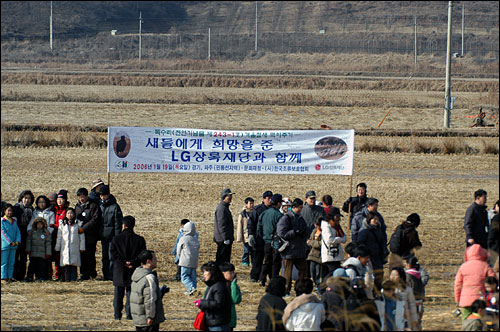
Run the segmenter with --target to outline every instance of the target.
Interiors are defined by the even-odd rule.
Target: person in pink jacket
[[[454,287],[455,295],[455,299],[462,312],[462,321],[466,319],[471,313],[471,306],[474,301],[485,296],[484,280],[489,276],[497,276],[487,262],[487,251],[478,244],[474,244],[467,248],[465,252],[465,261],[460,267],[456,275]]]

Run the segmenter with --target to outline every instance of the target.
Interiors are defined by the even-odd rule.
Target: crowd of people
[[[430,276],[419,263],[416,252],[422,246],[417,229],[422,221],[417,213],[412,213],[388,236],[385,220],[378,210],[378,199],[368,196],[366,183],[358,183],[355,196],[348,198],[340,208],[333,206],[332,196],[324,195],[318,203],[314,189],[307,191],[304,200],[297,198],[291,200],[269,190],[262,193],[262,201],[258,206],[252,197],[244,198],[244,207],[234,219],[230,208],[234,193],[228,188],[222,189],[219,205],[215,208],[213,239],[217,246],[214,260],[201,265],[202,279],[206,285],[201,298],[193,302],[204,315],[204,322],[208,330],[234,330],[237,324],[236,306],[242,299],[234,266],[231,262],[233,242],[242,243],[241,265],[250,268],[249,276],[251,281],[265,288],[266,293],[261,299],[257,309],[257,330],[421,330],[425,298],[425,288]],[[126,319],[133,320],[137,330],[157,330],[164,319],[162,296],[170,290],[165,286],[160,288],[156,272],[157,262],[155,253],[147,248],[145,239],[134,232],[135,220],[134,216],[124,216],[116,199],[101,179],[95,179],[90,192],[83,187],[76,191],[77,203],[71,208],[67,189],[35,197],[30,190],[22,190],[15,205],[2,201],[2,246],[1,273],[2,285],[15,281],[53,280],[68,281],[96,279],[96,245],[101,242],[103,280],[112,280],[114,287],[114,319],[120,320],[125,307]],[[498,200],[491,212],[486,209],[487,194],[483,189],[474,192],[474,202],[466,211],[464,221],[466,243],[465,260],[457,273],[455,281],[455,297],[465,330],[497,328],[494,322],[498,323]],[[176,279],[182,282],[187,296],[198,296],[199,235],[193,220],[182,219],[176,242],[172,251],[177,268]],[[344,230],[341,221],[347,215],[348,229]],[[347,232],[350,232],[351,242],[347,243]]]

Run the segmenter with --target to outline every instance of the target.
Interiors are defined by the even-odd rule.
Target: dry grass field
[[[255,129],[319,129],[321,124],[328,124],[334,128],[364,130],[375,128],[390,108],[390,112],[381,129],[441,129],[443,120],[443,93],[436,91],[333,90],[167,87],[11,84],[2,82],[1,124],[36,125],[115,126],[147,126],[250,130]],[[390,233],[409,213],[416,212],[423,218],[419,231],[424,247],[417,253],[421,263],[430,273],[423,327],[427,330],[458,330],[461,323],[451,315],[454,309],[453,286],[454,276],[463,259],[464,242],[463,217],[475,190],[482,188],[488,192],[490,207],[499,197],[498,138],[492,137],[421,138],[438,144],[447,141],[474,146],[495,145],[497,153],[437,153],[355,152],[353,183],[367,182],[369,196],[377,197]],[[144,236],[148,246],[158,253],[160,282],[170,286],[172,291],[163,298],[167,321],[161,325],[161,330],[193,330],[192,323],[197,312],[192,302],[196,297],[185,296],[183,284],[173,281],[175,267],[171,252],[182,217],[196,222],[201,242],[200,265],[215,257],[216,246],[213,242],[213,216],[222,187],[229,187],[236,193],[231,208],[234,218],[242,208],[244,197],[253,196],[258,203],[261,193],[268,189],[286,196],[303,198],[307,190],[315,190],[318,196],[331,194],[337,207],[350,195],[349,177],[321,176],[206,174],[129,174],[111,174],[111,189],[126,215],[134,215],[137,220],[136,232]],[[88,281],[73,283],[13,283],[1,287],[2,330],[133,330],[132,321],[113,321],[113,287],[111,282]],[[2,128],[1,187],[3,199],[13,203],[23,189],[30,188],[36,196],[64,188],[69,190],[71,205],[76,202],[76,189],[89,186],[96,177],[106,178],[106,149],[83,145],[79,148],[53,147],[10,147],[3,144],[8,134]],[[237,306],[238,330],[255,330],[257,305],[265,289],[249,281],[249,268],[240,266],[241,244],[234,243],[232,261],[236,265],[243,301]],[[478,106],[493,98],[493,105],[498,111],[498,98],[487,92],[463,90],[454,94],[457,98],[451,121],[452,129],[468,129]],[[416,137],[391,137],[355,136],[356,146],[369,143],[410,145]],[[53,132],[54,137],[70,137],[71,133]],[[106,133],[75,133],[74,135],[95,135],[101,137]],[[345,219],[342,226],[348,230]]]

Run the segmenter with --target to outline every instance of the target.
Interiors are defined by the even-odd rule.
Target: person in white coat
[[[325,308],[322,302],[313,294],[311,294],[314,286],[313,281],[309,278],[298,279],[295,285],[296,298],[289,303],[285,308],[282,320],[287,331],[321,331],[321,324],[326,320]]]
[[[81,266],[81,252],[85,250],[85,237],[84,232],[80,234],[79,230],[80,226],[76,218],[76,214],[74,208],[67,208],[66,213],[66,217],[62,220],[62,224],[59,225],[55,250],[60,252],[60,266],[64,268],[63,281],[77,281],[77,267]]]
[[[405,331],[404,325],[405,323],[404,316],[404,304],[395,293],[396,285],[392,280],[387,280],[382,283],[382,289],[380,298],[374,301],[378,311],[381,323],[380,331]]]
[[[325,275],[331,276],[335,270],[341,266],[341,262],[344,258],[344,251],[341,244],[346,242],[347,238],[345,233],[340,225],[340,220],[343,215],[340,213],[340,209],[336,207],[332,207],[321,223],[322,235],[321,256],[323,265],[326,269]]]
[[[31,231],[33,222],[36,218],[41,217],[47,221],[49,234],[50,233],[51,235],[54,229],[55,219],[55,214],[53,210],[48,197],[41,195],[36,198],[35,203],[36,206],[33,212],[31,220],[27,227],[27,231],[29,232]]]

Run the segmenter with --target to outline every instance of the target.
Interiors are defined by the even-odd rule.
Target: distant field
[[[13,203],[21,190],[29,188],[37,195],[68,188],[72,206],[76,201],[75,191],[98,177],[106,179],[106,149],[93,147],[107,137],[103,131],[83,132],[84,127],[132,126],[176,127],[222,129],[319,129],[323,123],[335,129],[353,129],[363,131],[363,136],[356,136],[353,183],[367,182],[369,196],[377,197],[390,234],[409,213],[418,212],[423,220],[419,232],[424,244],[417,257],[432,276],[427,291],[424,330],[458,330],[461,322],[454,318],[453,279],[462,260],[464,247],[463,217],[475,190],[482,188],[489,192],[489,205],[498,199],[499,185],[498,127],[488,130],[489,137],[467,137],[365,136],[366,132],[376,127],[389,110],[391,111],[381,126],[389,134],[401,130],[441,130],[443,121],[443,93],[439,91],[338,89],[333,90],[177,87],[15,84],[1,82],[1,118],[2,122],[1,185],[3,199]],[[195,298],[184,296],[182,284],[171,281],[176,271],[171,253],[181,218],[189,218],[197,223],[201,245],[200,265],[216,256],[213,240],[213,216],[221,188],[228,187],[236,192],[231,209],[235,218],[242,207],[244,198],[251,195],[258,201],[262,192],[268,189],[292,198],[304,196],[306,191],[314,189],[319,197],[331,194],[337,207],[350,195],[349,177],[321,176],[205,174],[111,174],[111,189],[125,213],[137,217],[136,230],[159,255],[159,279],[172,288],[164,300],[167,322],[161,326],[162,330],[193,330],[192,322],[197,312],[192,303]],[[130,321],[115,322],[112,318],[113,287],[110,282],[88,282],[79,283],[11,284],[2,287],[2,328],[56,330],[129,330],[134,327]],[[451,120],[452,130],[476,133],[484,129],[468,129],[480,105],[488,105],[488,123],[498,121],[498,93],[471,90],[471,92],[455,92],[456,100]],[[232,262],[236,264],[239,282],[243,292],[243,302],[237,306],[239,330],[255,330],[257,304],[265,289],[249,281],[249,269],[240,266],[241,244],[233,245]],[[480,150],[478,154],[446,153],[367,152],[362,146],[417,146],[422,143],[474,147]],[[4,146],[3,142],[13,135],[30,140],[41,134],[49,143],[46,148]],[[50,131],[4,131],[6,125],[67,125],[70,130]],[[80,148],[55,147],[49,141],[73,140],[76,136],[84,141]],[[496,153],[485,153],[485,145],[496,149]],[[341,223],[347,231],[346,216]],[[55,306],[57,310],[46,310]]]

